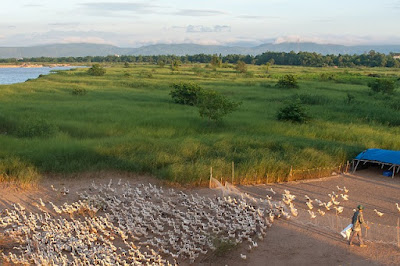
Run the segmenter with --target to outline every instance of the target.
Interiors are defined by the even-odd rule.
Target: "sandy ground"
[[[400,248],[390,244],[368,243],[368,247],[361,249],[356,241],[355,246],[350,247],[344,239],[337,232],[313,225],[296,222],[297,217],[289,220],[277,220],[268,231],[266,238],[258,243],[259,247],[250,252],[246,250],[244,244],[239,246],[219,257],[210,257],[195,264],[202,265],[342,265],[400,265]],[[304,195],[306,194],[312,199],[316,198],[327,201],[327,194],[337,190],[336,186],[346,186],[349,190],[349,201],[340,200],[344,210],[340,217],[351,219],[353,213],[352,209],[362,203],[365,207],[365,220],[371,223],[395,226],[400,215],[395,206],[396,202],[400,203],[400,177],[392,179],[381,175],[381,171],[377,169],[360,170],[354,175],[350,174],[309,181],[239,187],[240,190],[256,197],[264,197],[272,194],[268,189],[272,187],[277,193],[275,197],[278,201],[284,189],[288,189],[296,196],[295,205],[299,210],[306,210]],[[117,172],[101,172],[65,176],[57,175],[49,176],[43,180],[36,186],[24,189],[10,184],[0,184],[0,210],[8,208],[13,204],[18,202],[29,210],[35,210],[34,204],[41,198],[46,201],[51,201],[58,205],[67,202],[72,202],[78,199],[76,192],[82,192],[88,190],[92,181],[99,183],[107,183],[110,179],[128,181],[132,184],[137,183],[150,183],[164,185],[159,180],[149,177]],[[186,191],[211,196],[219,192],[209,189],[199,188]],[[9,243],[6,239],[0,239],[0,249],[6,251],[12,248],[13,243]],[[71,192],[65,196],[52,190],[51,185],[57,188],[67,187]],[[375,208],[385,213],[382,217],[377,216],[374,212]],[[241,259],[239,253],[247,256],[246,260]]]

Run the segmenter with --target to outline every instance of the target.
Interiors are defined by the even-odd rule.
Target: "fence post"
[[[209,184],[209,188],[211,188],[211,184],[212,174],[212,167],[210,167],[210,177]]]
[[[232,161],[232,181],[231,179],[232,183],[231,181],[232,185],[234,181],[234,161]]]
[[[399,249],[400,247],[400,226],[399,222],[400,218],[398,218],[397,223],[397,240],[398,244],[397,242]]]

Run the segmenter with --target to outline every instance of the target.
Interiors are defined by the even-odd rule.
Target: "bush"
[[[300,102],[296,101],[294,101],[284,106],[280,109],[279,110],[277,114],[277,119],[280,120],[289,121],[299,123],[305,123],[309,121],[310,117],[307,113],[306,109],[302,106]]]
[[[172,90],[171,90],[170,94],[174,102],[179,104],[190,105],[192,106],[197,104],[198,98],[198,96],[202,89],[201,88],[198,84],[189,82],[190,83],[186,83],[180,82],[182,83],[175,83],[171,85]]]
[[[197,105],[199,109],[199,113],[202,118],[206,117],[210,120],[220,121],[226,115],[238,109],[241,104],[240,102],[231,101],[224,96],[213,90],[206,90],[208,91],[203,90],[199,95],[198,103]]]
[[[395,87],[395,83],[393,80],[385,79],[375,79],[375,80],[368,83],[368,87],[370,87],[372,91],[377,93],[381,92],[384,94],[392,94],[394,91]]]
[[[103,67],[98,64],[94,64],[87,72],[89,75],[96,76],[101,76],[105,75],[106,71]]]
[[[54,135],[58,132],[58,127],[42,119],[38,119],[40,120],[32,120],[28,122],[23,123],[17,127],[16,133],[17,137],[26,138],[40,137],[45,138],[50,137]]]
[[[290,74],[288,74],[284,76],[279,78],[278,82],[276,85],[276,87],[281,88],[299,88],[299,86],[297,80],[295,76]]]
[[[75,95],[76,95],[80,96],[85,95],[87,94],[87,90],[83,88],[76,88],[72,90],[72,94]]]
[[[245,62],[239,60],[237,63],[236,68],[237,71],[241,73],[246,73],[247,71],[247,66]]]

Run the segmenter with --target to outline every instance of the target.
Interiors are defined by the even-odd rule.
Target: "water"
[[[41,67],[37,68],[0,68],[0,85],[5,84],[12,84],[24,82],[29,79],[35,79],[39,77],[39,75],[46,75],[50,73],[50,71],[55,70],[68,70],[75,67]]]

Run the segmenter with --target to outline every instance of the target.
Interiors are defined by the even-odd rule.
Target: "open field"
[[[246,241],[232,246],[220,246],[214,251],[210,250],[195,260],[195,265],[308,265],[315,264],[338,265],[399,265],[400,259],[396,239],[396,223],[400,213],[394,204],[399,201],[398,194],[400,183],[398,178],[393,179],[380,176],[381,170],[360,170],[354,175],[344,175],[314,180],[266,185],[246,186],[237,186],[236,190],[257,199],[271,196],[273,201],[280,201],[285,189],[297,197],[293,202],[299,212],[299,216],[288,219],[277,219],[267,231],[263,240],[258,239],[255,235],[251,237],[259,245],[250,251],[246,248],[251,242]],[[76,193],[96,193],[92,184],[107,186],[111,177],[113,181],[111,188],[117,188],[118,192],[128,181],[133,190],[141,189],[150,183],[159,187],[163,185],[159,180],[148,177],[142,177],[120,172],[99,172],[74,175],[67,178],[60,176],[48,176],[36,187],[25,190],[3,183],[0,192],[3,196],[0,205],[1,209],[12,209],[12,205],[18,203],[24,207],[26,212],[41,213],[45,210],[52,216],[69,220],[68,214],[57,215],[49,203],[53,202],[56,206],[61,206],[65,203],[71,204],[82,198]],[[336,216],[334,210],[327,211],[324,216],[319,215],[312,220],[306,211],[305,195],[325,201],[329,198],[326,194],[338,191],[336,186],[348,188],[349,201],[344,201],[338,198],[344,208],[344,212]],[[371,228],[364,236],[368,246],[364,248],[360,248],[356,239],[354,246],[350,248],[338,232],[350,222],[353,210],[359,204],[363,204],[365,208],[364,216]],[[221,190],[202,188],[182,190],[185,195],[208,198],[213,201],[216,196],[222,196]],[[6,253],[11,252],[18,254],[19,251],[12,248],[19,245],[10,238],[4,236],[0,228],[0,250]],[[88,223],[92,217],[104,217],[116,215],[112,210],[107,209],[94,215],[79,212],[71,216],[77,220],[85,217]],[[144,253],[143,238],[128,230],[128,241],[132,241]],[[189,265],[189,259],[179,255],[177,262],[181,265]],[[168,201],[175,202],[181,190],[177,189]],[[151,244],[152,248],[165,259],[173,260]],[[101,257],[108,252],[93,249],[92,253]],[[135,219],[146,218],[145,213],[141,212],[134,215]],[[373,208],[385,213],[383,217],[379,217],[374,213]],[[187,223],[183,218],[180,222],[189,226],[193,226],[194,221]],[[127,207],[134,206],[135,201],[122,204]],[[65,238],[56,237],[57,241],[69,243]],[[61,193],[64,187],[70,191],[66,196]],[[128,224],[119,225],[114,221],[115,226],[124,229]],[[115,236],[114,244],[119,246],[118,237]],[[122,194],[115,194],[119,200],[124,198]],[[156,203],[158,199],[150,198],[146,200]],[[40,206],[39,198],[43,199],[44,207]],[[124,214],[123,208],[118,208],[120,214]],[[52,229],[41,228],[52,231],[57,227],[53,225]],[[53,191],[51,184],[60,191]],[[164,186],[165,193],[171,188]],[[246,255],[246,259],[242,259],[240,254]],[[165,230],[172,230],[165,224]],[[270,191],[271,187],[275,191],[275,195]],[[140,237],[137,241],[132,236]],[[235,198],[235,193],[229,195]],[[116,254],[121,254],[119,248]],[[68,251],[62,253],[68,256]],[[100,230],[96,235],[101,235]],[[109,194],[113,190],[107,190]],[[4,210],[2,216],[6,216]]]
[[[367,68],[340,69],[272,66],[267,74],[264,67],[250,66],[247,73],[239,73],[231,67],[214,69],[198,64],[181,66],[178,71],[153,65],[132,65],[128,68],[118,65],[109,65],[105,76],[95,77],[87,75],[84,69],[75,69],[45,76],[20,84],[0,86],[0,171],[3,175],[3,179],[14,178],[31,182],[44,173],[76,173],[86,171],[113,170],[149,174],[174,183],[197,185],[206,184],[211,165],[214,177],[231,180],[231,162],[235,163],[234,183],[257,183],[287,180],[291,167],[296,170],[320,167],[329,168],[325,174],[329,175],[333,168],[345,162],[366,148],[378,148],[400,150],[400,110],[398,106],[400,95],[398,90],[392,95],[372,94],[366,84],[377,75],[397,80],[400,76],[400,69]],[[242,102],[240,109],[229,115],[220,123],[211,122],[200,118],[196,107],[174,104],[169,95],[171,83],[180,82],[198,82],[203,88],[217,90],[231,99]],[[276,111],[286,103],[298,99],[307,107],[312,120],[307,125],[276,121]],[[301,89],[279,89],[275,87],[278,78],[285,74],[294,74],[298,79]],[[87,91],[87,95],[72,95],[74,89],[83,89]]]

